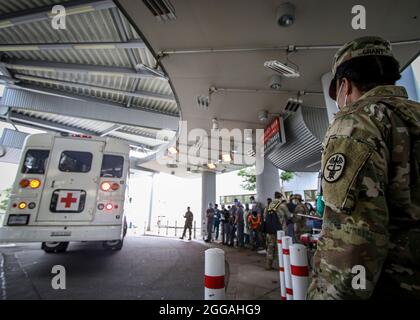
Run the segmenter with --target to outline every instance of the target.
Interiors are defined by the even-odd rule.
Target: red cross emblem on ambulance
[[[58,211],[77,211],[79,207],[79,205],[81,193],[80,191],[68,191],[62,190],[64,191],[60,191],[58,197],[58,201],[56,209]]]

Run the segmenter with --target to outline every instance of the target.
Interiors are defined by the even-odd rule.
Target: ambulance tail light
[[[26,179],[24,179],[19,182],[19,186],[22,188],[25,188],[29,186],[30,182],[30,180]]]
[[[118,183],[114,183],[111,185],[111,189],[114,191],[118,190],[120,186],[119,185]]]
[[[105,209],[109,211],[110,211],[114,208],[113,204],[109,203],[108,202],[105,206]]]
[[[103,182],[101,185],[101,190],[104,191],[109,191],[111,188],[111,183],[107,182]]]
[[[100,187],[102,191],[108,192],[109,191],[117,191],[119,189],[120,185],[118,183],[108,182],[102,182]]]
[[[32,179],[29,184],[29,187],[32,189],[36,189],[40,187],[41,183],[41,181],[37,179]]]
[[[23,179],[19,182],[19,186],[22,188],[26,188],[28,187],[32,189],[36,189],[40,187],[41,185],[41,181],[38,179]]]

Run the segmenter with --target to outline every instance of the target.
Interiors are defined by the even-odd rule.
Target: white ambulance
[[[42,242],[42,249],[48,253],[65,251],[70,241],[102,241],[105,249],[121,250],[127,226],[124,215],[124,210],[129,170],[129,146],[117,139],[83,135],[61,134],[34,134],[26,138],[15,182],[13,186],[8,207],[0,233],[0,241],[9,242]]]

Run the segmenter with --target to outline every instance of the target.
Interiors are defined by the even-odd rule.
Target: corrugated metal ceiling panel
[[[50,43],[112,42],[121,42],[122,39],[110,9],[67,16],[65,30],[54,30],[48,20],[35,22],[1,29],[0,34],[0,44]],[[78,50],[73,49],[40,51],[10,51],[4,54],[12,59],[55,62],[133,68],[132,62],[127,54],[131,51],[138,62],[150,67],[155,67],[156,60],[148,49],[100,49]],[[172,91],[168,82],[157,78],[140,79],[136,81],[134,79],[107,75],[81,75],[59,72],[51,73],[19,70],[18,73],[35,76],[79,83],[125,91],[146,91],[159,94],[171,95]],[[86,96],[93,97],[125,105],[131,100],[130,107],[172,114],[180,114],[176,102],[172,102],[140,98],[131,98],[124,94],[108,93],[98,90],[77,89],[69,85],[53,85],[44,83],[30,82],[39,86]],[[29,111],[18,111],[28,116],[90,131],[101,132],[110,128],[113,124],[79,118],[74,118],[60,115]],[[0,15],[66,2],[62,0],[22,0],[18,1],[0,0]],[[152,137],[156,135],[156,131],[135,127],[123,127],[124,137],[136,135],[144,135]],[[127,30],[129,40],[138,40],[141,38],[125,17],[122,18]]]
[[[286,139],[286,143],[282,146],[271,153],[268,157],[273,164],[282,170],[315,172],[320,169],[320,164],[322,147],[320,139],[318,138],[319,132],[313,133],[310,127],[313,124],[311,119],[309,127],[305,121],[313,117],[318,121],[317,124],[320,127],[328,126],[328,119],[326,110],[321,108],[317,109],[303,106],[293,115],[286,119],[284,124]]]
[[[102,132],[114,126],[114,123],[109,123],[100,121],[78,118],[49,113],[39,112],[28,110],[20,109],[18,110],[14,110],[16,113],[35,118],[52,122],[85,130],[92,131],[98,133]]]
[[[4,0],[0,0],[0,14],[5,14],[30,9],[47,6],[48,5],[57,4],[66,2],[71,0],[22,0],[16,1]]]

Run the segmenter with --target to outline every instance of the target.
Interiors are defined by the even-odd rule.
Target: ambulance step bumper
[[[65,230],[64,227],[50,226],[8,226],[0,227],[0,242],[42,242],[46,241],[51,242],[76,241],[92,241],[113,240],[122,239],[122,226],[119,225],[115,226],[67,226]]]

